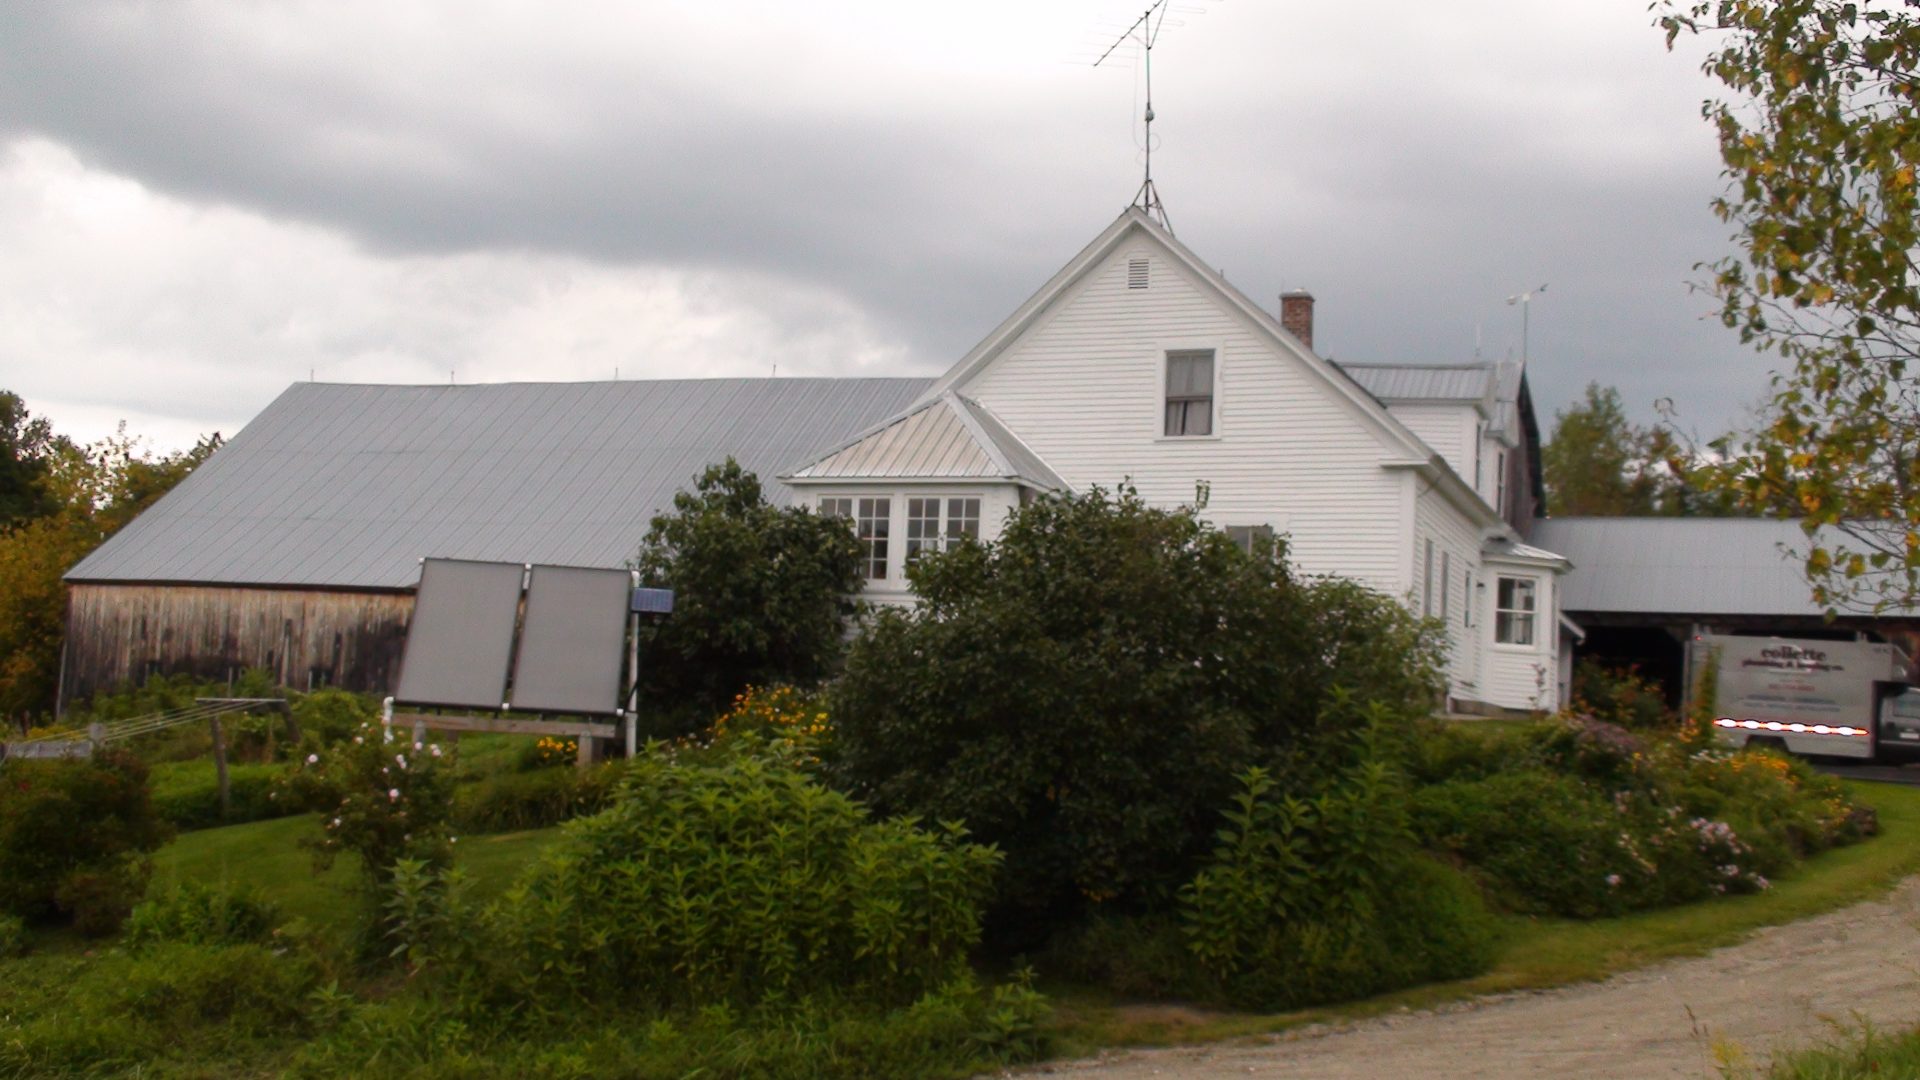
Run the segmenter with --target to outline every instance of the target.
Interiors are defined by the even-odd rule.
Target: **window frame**
[[[978,541],[980,525],[985,506],[984,494],[970,492],[943,492],[904,493],[905,526],[901,547],[903,568],[924,552],[945,552],[964,540]],[[955,522],[971,523],[971,531],[954,532]],[[930,517],[923,513],[916,514],[916,509],[924,510],[924,503],[932,503],[934,513]],[[925,535],[915,536],[916,527],[924,531],[931,525]],[[970,515],[966,513],[968,503],[972,503]],[[962,512],[957,514],[955,503]]]
[[[1537,576],[1501,573],[1496,576],[1494,634],[1494,644],[1498,647],[1515,650],[1538,651],[1543,636],[1540,632],[1539,617],[1542,612],[1543,586]],[[1509,605],[1506,586],[1510,583],[1515,586],[1513,599],[1518,600],[1521,586],[1525,587],[1528,605],[1523,607]],[[1507,640],[1514,630],[1524,627],[1527,641]]]
[[[1216,340],[1200,341],[1179,340],[1155,345],[1157,380],[1155,387],[1155,411],[1153,436],[1156,441],[1184,443],[1220,439],[1223,431],[1223,411],[1222,407],[1226,353],[1222,343]],[[1167,434],[1167,409],[1170,402],[1169,378],[1175,353],[1209,352],[1212,356],[1212,367],[1209,388],[1209,431],[1205,434]],[[1194,400],[1195,395],[1180,400]]]
[[[1449,551],[1441,550],[1441,570],[1439,575],[1440,597],[1438,616],[1443,626],[1448,624],[1450,613],[1450,602],[1451,564]]]

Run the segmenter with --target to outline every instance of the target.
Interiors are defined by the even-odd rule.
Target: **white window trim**
[[[1154,441],[1165,443],[1199,443],[1222,440],[1224,433],[1224,374],[1227,356],[1223,341],[1217,339],[1201,340],[1175,340],[1153,343],[1155,376],[1151,433]],[[1165,425],[1169,353],[1189,350],[1211,350],[1214,358],[1211,389],[1212,399],[1211,433],[1207,435],[1165,435]]]
[[[1496,452],[1495,463],[1495,494],[1494,507],[1498,515],[1504,518],[1508,512],[1507,503],[1507,451],[1502,449]]]
[[[1513,572],[1495,571],[1492,592],[1493,618],[1488,621],[1490,644],[1497,650],[1514,653],[1537,654],[1543,651],[1546,630],[1544,617],[1547,607],[1546,585],[1540,577],[1532,574]],[[1535,606],[1530,613],[1533,621],[1533,642],[1528,645],[1499,641],[1499,615],[1503,612],[1518,613],[1518,609],[1503,609],[1500,605],[1500,582],[1504,579],[1532,582]]]
[[[812,508],[818,514],[824,502],[830,499],[850,499],[853,504],[853,515],[848,519],[857,522],[860,499],[889,499],[888,518],[887,555],[885,575],[877,578],[861,577],[865,588],[907,589],[906,558],[908,499],[935,498],[941,500],[941,538],[944,546],[947,499],[966,498],[978,500],[980,509],[976,527],[980,537],[988,535],[989,517],[997,504],[989,492],[974,486],[958,487],[937,486],[901,488],[897,480],[887,486],[865,483],[815,491],[812,495]]]

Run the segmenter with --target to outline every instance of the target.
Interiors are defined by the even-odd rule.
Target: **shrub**
[[[230,810],[223,818],[221,813],[217,777],[211,761],[171,762],[154,768],[152,775],[152,800],[156,814],[182,832],[273,818],[301,812],[293,802],[276,797],[285,766],[233,764],[228,767]]]
[[[759,480],[730,459],[703,472],[694,491],[675,494],[672,512],[654,517],[636,562],[646,583],[676,590],[673,618],[648,621],[641,630],[647,700],[683,703],[701,723],[722,710],[745,686],[781,683],[812,684],[832,671],[844,651],[844,620],[854,609],[848,597],[860,588],[860,547],[847,522],[818,516],[805,507],[776,507],[766,501]]]
[[[1287,690],[1274,657],[1296,647],[1280,591],[1286,571],[1276,559],[1251,557],[1191,513],[1150,509],[1129,491],[1116,498],[1096,489],[1086,495],[1041,498],[1013,515],[994,545],[967,545],[916,561],[911,571],[921,606],[882,612],[856,641],[831,695],[839,781],[884,812],[960,821],[1007,854],[999,903],[1007,917],[1035,930],[1097,904],[1166,898],[1192,871],[1235,771],[1250,760],[1256,744],[1255,719],[1276,715]]]
[[[498,950],[510,975],[536,984],[512,996],[554,1001],[605,998],[667,1005],[748,1004],[828,991],[858,1000],[907,1001],[958,975],[978,934],[978,906],[988,891],[997,856],[989,849],[962,842],[957,826],[931,833],[909,820],[875,822],[854,802],[813,782],[784,754],[743,745],[710,763],[685,763],[655,743],[631,762],[610,809],[571,824],[563,841],[543,857],[500,905],[504,942]]]
[[[0,1044],[0,1075],[34,1076],[175,1073],[163,1064],[171,1059],[187,1066],[191,1075],[231,1075],[256,1069],[207,1069],[206,1061],[228,1059],[234,1051],[257,1040],[299,1038],[308,1032],[305,1013],[316,978],[315,965],[297,955],[281,955],[257,945],[209,947],[162,942],[137,952],[111,951],[77,972],[69,984],[49,989],[52,999],[12,1026]]]
[[[1609,789],[1645,789],[1660,782],[1649,742],[1620,726],[1583,715],[1572,715],[1557,718],[1531,729],[1532,740],[1527,759],[1557,773],[1586,779]]]
[[[94,863],[71,872],[61,881],[55,893],[55,901],[60,910],[69,915],[76,930],[88,937],[105,937],[118,931],[144,894],[151,875],[151,864],[143,859],[124,857],[117,859]]]
[[[1494,952],[1494,925],[1473,886],[1454,871],[1413,852],[1403,795],[1393,771],[1380,761],[1363,759],[1330,788],[1310,800],[1280,794],[1260,769],[1247,773],[1212,860],[1181,893],[1182,920],[1191,953],[1218,994],[1241,1008],[1281,1009],[1364,996],[1422,982],[1465,977],[1487,969]]]
[[[0,959],[21,955],[26,951],[28,943],[27,929],[24,920],[16,916],[0,914]]]
[[[1647,731],[1671,729],[1676,724],[1676,715],[1667,707],[1665,692],[1659,684],[1641,675],[1636,667],[1611,668],[1592,658],[1583,658],[1575,666],[1572,678],[1569,711],[1635,730]]]
[[[301,842],[315,852],[317,868],[326,866],[343,851],[357,856],[367,905],[358,943],[362,956],[372,958],[382,954],[388,929],[386,910],[397,865],[404,861],[422,864],[438,876],[452,864],[452,841],[449,827],[453,804],[454,770],[438,744],[411,741],[369,723],[347,741],[311,752],[287,779],[286,791],[289,801],[322,814],[322,835]]]
[[[160,846],[170,831],[152,810],[145,765],[125,752],[102,750],[89,759],[7,761],[0,770],[0,911],[35,920],[76,912],[59,896],[64,887],[71,902],[87,904],[89,925],[108,919],[115,900],[111,886],[131,883],[129,861]]]
[[[134,908],[126,926],[126,941],[136,947],[165,942],[205,945],[258,943],[268,940],[279,921],[278,909],[256,891],[217,889],[195,882],[184,882],[161,896],[149,898]]]
[[[1655,869],[1634,846],[1628,825],[1613,802],[1580,780],[1538,768],[1472,780],[1451,782],[1415,791],[1412,804],[1413,831],[1428,845],[1466,860],[1480,871],[1503,906],[1515,911],[1586,917],[1617,914],[1632,906],[1631,899],[1649,885]]]
[[[795,749],[806,759],[816,760],[830,748],[832,729],[825,700],[791,686],[761,687],[749,686],[737,696],[728,711],[715,719],[711,733],[712,740],[717,742],[743,735],[776,742]]]
[[[451,813],[454,826],[463,833],[485,833],[513,831],[550,826],[576,816],[581,790],[580,771],[570,765],[527,772],[498,773],[456,789]]]
[[[348,740],[363,727],[379,719],[379,709],[367,696],[327,687],[296,696],[290,706],[291,715],[304,741],[310,741],[320,746],[329,746]]]

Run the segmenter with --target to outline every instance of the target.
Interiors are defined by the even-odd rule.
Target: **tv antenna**
[[[1172,229],[1151,175],[1152,125],[1155,118],[1151,97],[1151,53],[1165,19],[1168,0],[1155,0],[1133,23],[1114,40],[1093,64],[1096,68],[1117,50],[1121,44],[1131,39],[1139,42],[1144,52],[1145,90],[1144,131],[1143,142],[1145,158],[1144,180],[1132,203],[1156,219],[1171,233]]]
[[[1505,303],[1510,306],[1519,305],[1523,316],[1522,362],[1523,368],[1529,359],[1528,350],[1528,341],[1530,325],[1530,305],[1534,298],[1547,290],[1548,285],[1544,283],[1534,289],[1521,292],[1507,297]]]

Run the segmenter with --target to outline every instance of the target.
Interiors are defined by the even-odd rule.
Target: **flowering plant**
[[[714,721],[711,735],[715,743],[740,734],[755,734],[797,750],[805,759],[817,761],[833,734],[829,715],[814,697],[790,686],[764,687],[749,686],[734,698],[729,710]]]
[[[326,866],[343,851],[358,855],[368,884],[379,890],[392,878],[395,864],[404,859],[416,860],[430,867],[442,868],[450,864],[452,840],[448,830],[453,788],[451,757],[439,744],[412,741],[375,723],[364,723],[349,740],[309,753],[285,781],[285,793],[299,805],[323,815],[321,837],[304,842],[315,851],[317,865]]]

